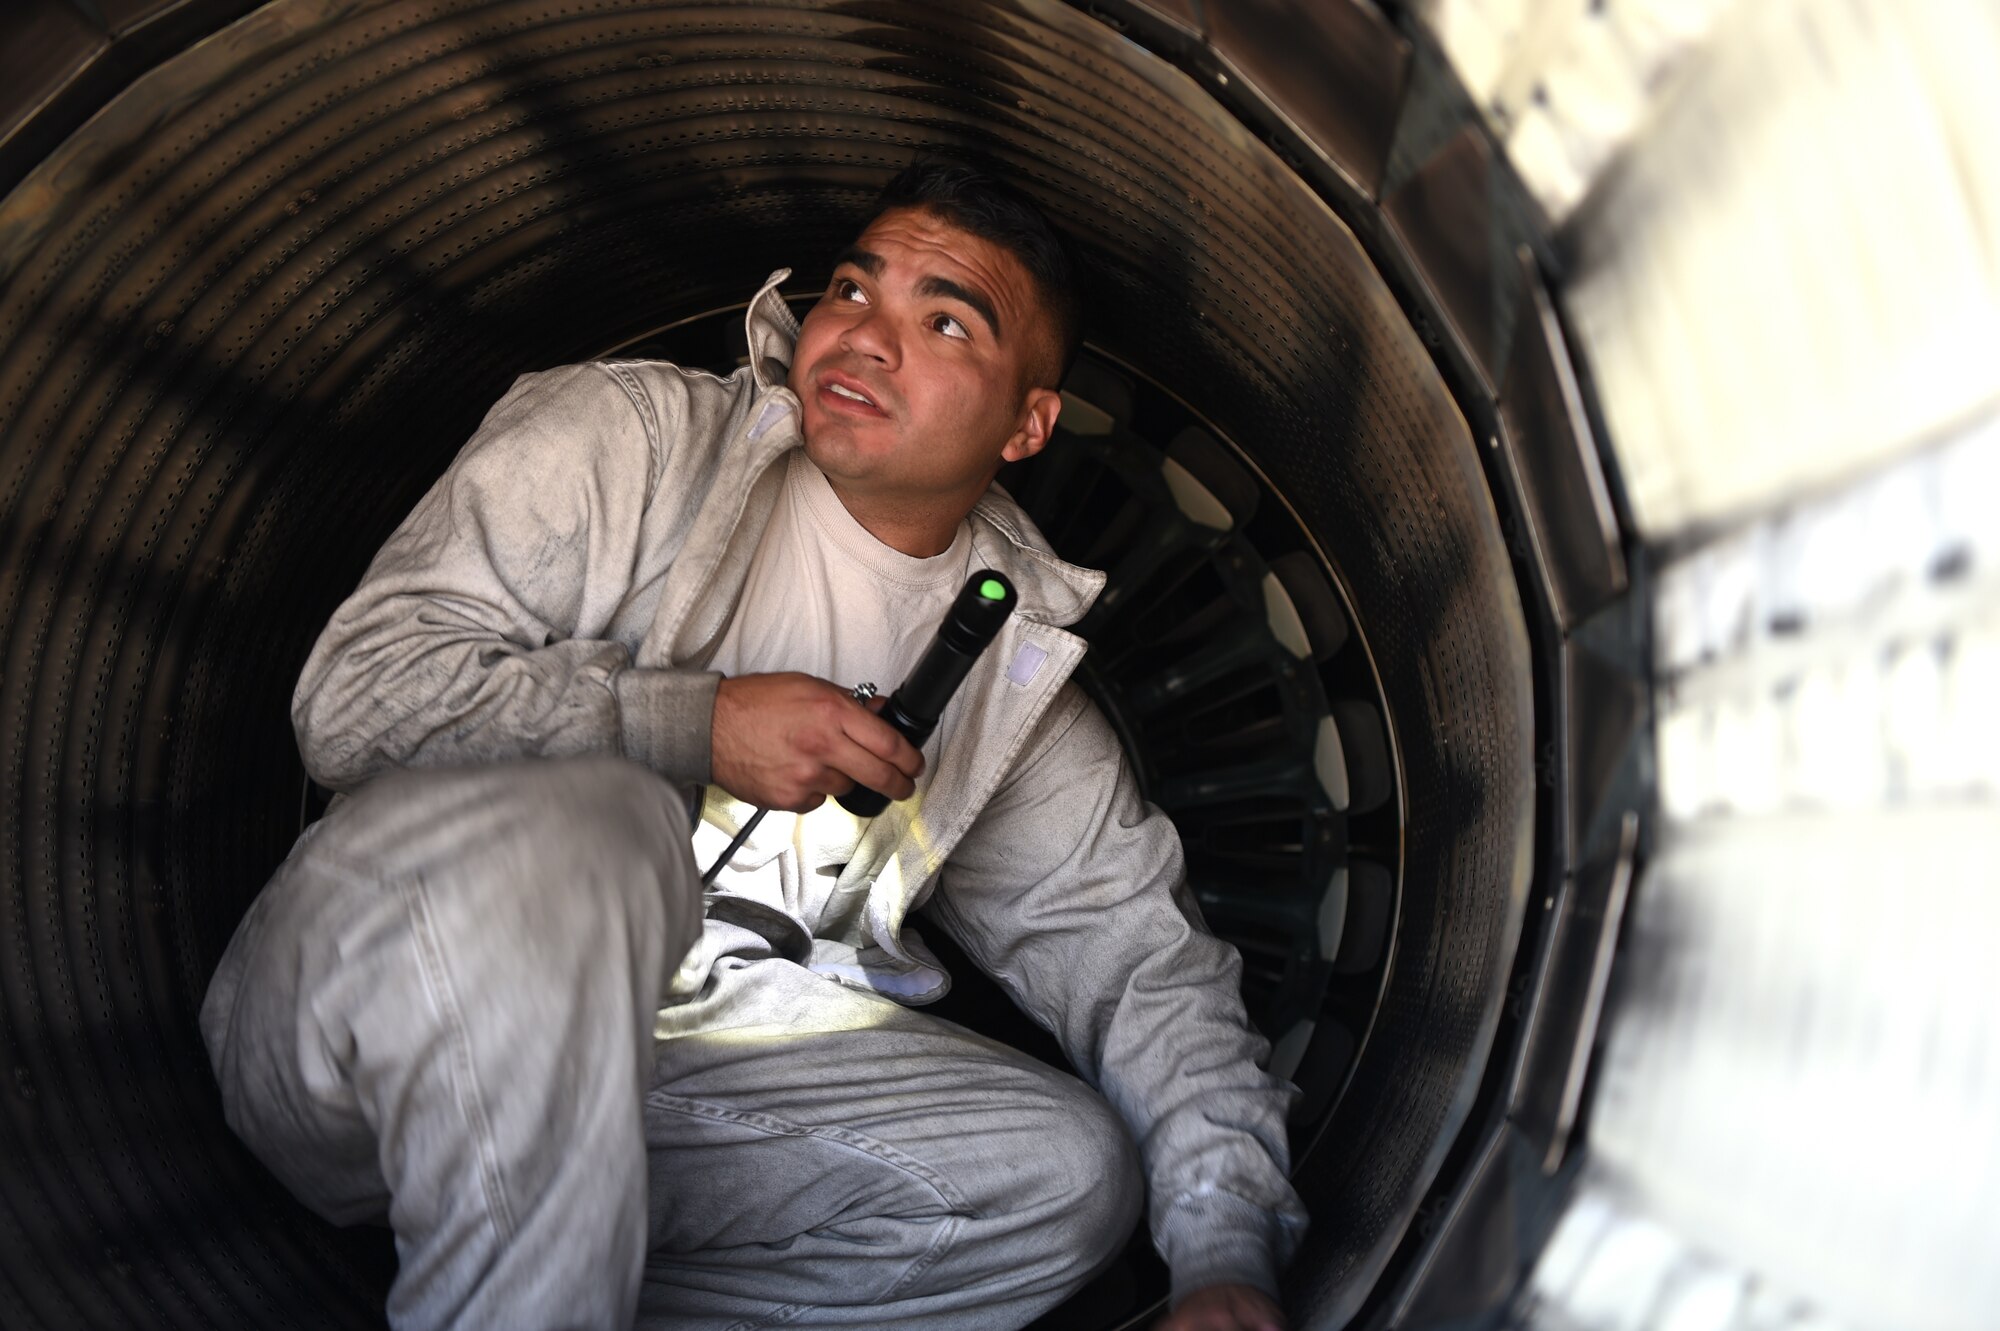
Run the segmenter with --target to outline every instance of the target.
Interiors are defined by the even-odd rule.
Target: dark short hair
[[[900,172],[884,187],[864,227],[888,212],[903,209],[928,210],[956,227],[1005,249],[1024,265],[1054,326],[1057,356],[1054,388],[1066,377],[1081,344],[1082,307],[1076,287],[1076,263],[1070,248],[1041,211],[1020,192],[983,170],[951,161],[923,158]]]

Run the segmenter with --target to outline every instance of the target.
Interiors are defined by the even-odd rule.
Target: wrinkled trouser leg
[[[662,1042],[645,1111],[652,1186],[652,1242],[637,1324],[648,1331],[707,1331],[768,1326],[955,1329],[1020,1327],[1073,1291],[1121,1250],[1139,1215],[1143,1189],[1132,1139],[1105,1101],[1074,1078],[939,1019],[840,986],[786,961],[722,962],[700,1031]]]
[[[231,1127],[302,1200],[336,1223],[388,1216],[402,1263],[388,1301],[397,1328],[624,1328],[631,1320],[648,1235],[641,1104],[653,1064],[652,1021],[669,975],[702,926],[684,808],[667,783],[627,763],[602,758],[387,775],[341,803],[305,835],[246,916],[210,986],[201,1021]]]

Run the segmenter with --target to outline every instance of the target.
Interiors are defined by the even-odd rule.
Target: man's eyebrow
[[[940,275],[928,275],[919,282],[918,290],[921,295],[943,297],[961,302],[976,312],[987,325],[997,340],[1001,333],[997,314],[991,302],[981,293]]]
[[[884,266],[884,261],[881,255],[850,245],[835,258],[834,269],[850,265],[859,269],[870,276],[879,276]]]

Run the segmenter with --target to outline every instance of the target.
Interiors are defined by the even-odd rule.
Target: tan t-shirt
[[[962,522],[951,547],[931,559],[910,557],[880,542],[849,514],[821,473],[800,449],[790,454],[782,494],[752,560],[743,593],[707,667],[729,675],[801,671],[849,688],[868,681],[886,696],[899,685],[930,643],[949,605],[971,571],[971,528]],[[716,878],[713,890],[762,902],[790,915],[815,936],[842,923],[850,904],[829,899],[838,873],[851,857],[864,825],[831,799],[805,816],[770,812]],[[694,838],[695,861],[705,871],[753,810],[711,787]]]

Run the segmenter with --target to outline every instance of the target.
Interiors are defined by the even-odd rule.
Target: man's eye
[[[857,284],[849,279],[835,279],[832,293],[835,299],[846,301],[865,302],[865,298]]]
[[[936,315],[933,324],[936,330],[949,337],[961,339],[969,339],[969,331],[961,321],[949,315]]]

